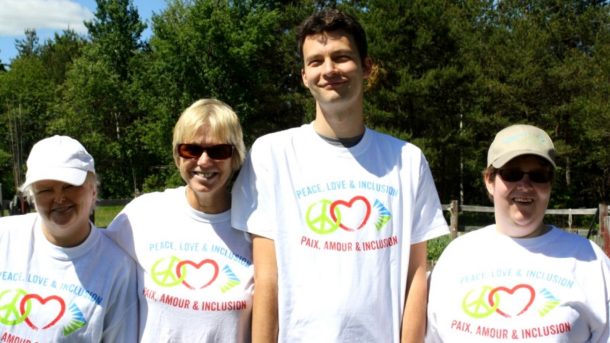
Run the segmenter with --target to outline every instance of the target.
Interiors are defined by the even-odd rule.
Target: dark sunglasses
[[[233,146],[229,144],[222,144],[205,147],[195,144],[186,144],[178,144],[177,149],[178,155],[183,158],[188,159],[199,159],[205,151],[210,159],[223,160],[232,157],[233,153]]]
[[[509,182],[516,182],[521,180],[527,174],[532,182],[537,183],[547,183],[552,180],[553,175],[553,171],[546,169],[539,169],[526,172],[519,169],[513,168],[507,168],[505,169],[499,169],[498,173],[503,180]]]

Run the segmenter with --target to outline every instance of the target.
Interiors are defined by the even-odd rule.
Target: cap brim
[[[524,150],[519,150],[515,151],[512,151],[501,156],[491,163],[491,166],[498,168],[502,167],[511,160],[517,157],[524,155],[533,155],[538,156],[546,160],[555,168],[556,166],[555,162],[546,155],[542,154],[538,151]]]
[[[59,181],[70,184],[76,186],[81,186],[84,182],[87,176],[87,171],[81,169],[71,168],[45,168],[37,171],[28,170],[26,174],[26,181],[22,187],[25,188],[32,185],[33,183],[44,180],[50,180]]]

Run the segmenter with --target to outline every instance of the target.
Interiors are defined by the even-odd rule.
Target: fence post
[[[607,216],[608,218],[608,205],[602,202],[599,206],[599,233],[602,238],[602,242],[603,246],[602,247],[607,256],[610,256],[610,232],[608,229]]]
[[[457,238],[458,230],[458,215],[459,209],[457,200],[452,200],[450,203],[450,233],[452,241],[453,239]]]

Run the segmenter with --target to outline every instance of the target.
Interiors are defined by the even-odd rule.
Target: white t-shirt
[[[279,342],[398,342],[404,304],[410,245],[449,233],[428,165],[421,151],[413,145],[389,136],[367,129],[361,141],[353,147],[347,148],[331,145],[314,132],[312,125],[308,125],[264,136],[255,142],[233,188],[232,224],[235,228],[275,240],[278,267]]]
[[[44,236],[41,226],[41,219],[37,213],[0,218],[0,342],[135,342],[137,338],[137,299],[135,262],[92,225],[91,232],[85,241],[76,247],[64,248],[53,245]]]
[[[141,342],[249,342],[253,284],[253,272],[251,243],[247,235],[230,227],[230,211],[212,215],[194,210],[186,201],[185,186],[174,189],[142,195],[128,204],[109,226],[106,232],[137,261],[139,266],[138,275],[140,294]]]
[[[427,342],[500,342],[504,341],[549,342],[609,342],[610,261],[597,245],[586,239],[553,227],[546,234],[533,238],[511,238],[497,232],[495,224],[464,235],[451,242],[444,251],[431,274],[429,298]]]

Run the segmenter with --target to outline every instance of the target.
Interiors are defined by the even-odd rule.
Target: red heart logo
[[[518,316],[524,313],[532,304],[535,298],[535,291],[530,285],[520,284],[510,289],[503,287],[498,287],[490,291],[488,297],[488,301],[493,308],[494,304],[494,295],[499,292],[505,292],[510,296],[498,296],[501,301],[500,306],[504,305],[504,311],[502,311],[499,306],[495,311],[505,317]],[[512,303],[510,306],[506,303]]]
[[[371,211],[371,205],[365,197],[361,196],[356,196],[349,201],[337,200],[332,203],[330,209],[330,213],[333,221],[337,222],[337,218],[335,210],[337,206],[343,206],[349,208],[356,206],[364,206],[365,208],[364,215],[360,219],[360,223],[356,222],[354,228],[347,226],[342,222],[338,223],[341,228],[347,231],[355,231],[361,229],[366,223],[370,215]],[[360,211],[351,211],[352,218],[356,214],[360,214]],[[346,215],[342,215],[343,220]]]
[[[61,318],[65,312],[65,303],[63,299],[58,296],[54,295],[44,298],[36,294],[29,294],[24,296],[20,304],[20,311],[22,315],[26,312],[26,306],[28,306],[28,302],[32,300],[37,300],[41,305],[45,305],[47,302],[54,301],[59,303],[59,312],[49,323],[45,325],[41,325],[42,329],[46,329],[56,324]],[[35,325],[30,319],[30,315],[25,320],[28,326],[35,330],[39,330],[39,326]],[[52,307],[47,305],[42,313],[46,316],[50,312],[48,312]]]
[[[210,285],[217,277],[219,273],[219,268],[217,263],[213,260],[209,259],[205,259],[198,263],[190,260],[184,260],[178,263],[176,267],[176,271],[178,278],[182,278],[183,265],[185,269],[187,264],[202,272],[190,277],[191,283],[197,283],[203,285],[197,288],[202,289]],[[213,269],[212,273],[207,273],[207,270],[202,270],[203,265],[211,265]],[[191,289],[195,289],[195,287],[187,282],[186,277],[182,283],[187,287]]]

